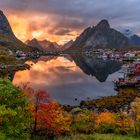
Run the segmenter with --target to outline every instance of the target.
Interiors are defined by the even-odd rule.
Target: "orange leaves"
[[[102,124],[115,125],[116,122],[114,114],[109,112],[106,112],[102,113],[97,117],[96,124],[97,128],[100,124]]]
[[[97,131],[97,132],[108,133],[113,133],[111,132],[116,133],[123,134],[132,133],[133,135],[135,127],[134,126],[134,122],[130,115],[129,114],[125,114],[121,113],[122,114],[116,113],[104,112],[98,115],[96,115],[96,121],[95,119],[96,124],[95,127]]]
[[[57,135],[68,132],[69,131],[69,127],[71,120],[70,122],[69,116],[64,116],[62,108],[58,104],[54,102],[51,102],[47,104],[40,104],[40,105],[37,112],[37,129],[44,130],[45,130],[44,132],[48,135]]]
[[[117,120],[116,124],[121,128],[126,128],[130,127],[130,128],[134,127],[134,122],[129,114],[117,114]]]
[[[52,136],[57,135],[64,134],[68,133],[72,131],[74,133],[87,133],[87,134],[96,132],[107,133],[120,133],[118,134],[134,133],[135,129],[135,122],[139,122],[140,120],[140,100],[138,97],[131,106],[132,108],[132,114],[115,113],[107,112],[98,113],[87,110],[78,109],[78,108],[73,109],[74,112],[77,112],[75,113],[68,113],[64,111],[62,107],[58,103],[51,101],[47,93],[44,91],[38,90],[40,91],[35,91],[30,88],[26,86],[23,86],[23,90],[24,94],[29,98],[30,105],[29,103],[29,109],[32,113],[32,120],[34,128],[33,132],[36,133]]]
[[[29,92],[32,96],[33,95],[30,105],[30,110],[32,113],[33,119],[33,128],[34,133],[38,132],[42,134],[49,135],[58,135],[64,133],[66,133],[70,131],[70,126],[71,122],[70,115],[66,114],[58,103],[54,102],[50,100],[48,94],[44,91],[40,91],[42,90],[36,91],[36,92],[27,87],[24,87],[24,90],[23,90],[28,96]]]
[[[136,98],[132,104],[131,105],[132,115],[133,119],[137,120],[135,121],[140,121],[140,98]]]

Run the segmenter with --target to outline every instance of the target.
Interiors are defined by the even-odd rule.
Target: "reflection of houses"
[[[18,50],[17,52],[16,50],[16,57],[26,57],[26,54],[23,52]]]
[[[139,57],[140,57],[140,51],[138,51],[137,53],[136,51],[136,56]]]
[[[130,57],[128,58],[135,57],[135,53],[131,52],[128,52],[124,54],[124,57]]]
[[[86,48],[82,50],[82,54],[86,55],[87,56],[92,56],[93,54],[93,49],[90,49]]]
[[[102,49],[98,50],[100,49],[96,49],[92,48],[93,49],[85,49],[82,51],[82,55],[83,54],[87,56],[99,56],[103,54],[102,50],[101,52]]]
[[[93,54],[93,52],[91,51],[86,51],[83,53],[87,56],[92,56]]]
[[[135,59],[139,59],[140,57],[140,51],[127,51],[129,52],[125,51],[119,51],[111,49],[97,49],[94,48],[90,49],[85,49],[82,51],[82,55],[83,54],[87,56],[94,56],[98,58],[109,59],[118,60],[129,61],[133,61]]]

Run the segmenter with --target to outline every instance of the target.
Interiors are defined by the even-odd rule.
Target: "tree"
[[[135,123],[135,133],[137,136],[139,132],[140,134],[140,98],[136,98],[134,101],[134,102],[131,103],[131,114],[133,119]]]
[[[30,114],[28,110],[28,105],[27,98],[25,97],[20,89],[12,84],[10,80],[6,80],[0,79],[0,138],[3,140],[24,140],[28,140],[29,136],[28,128],[29,126],[30,118]]]
[[[69,115],[63,111],[63,110],[59,104],[50,100],[48,94],[44,91],[38,91],[34,92],[34,97],[33,102],[34,100],[34,105],[32,109],[33,115],[33,132],[34,134],[38,134],[50,136],[58,135],[60,134],[69,132],[70,130],[71,119]]]

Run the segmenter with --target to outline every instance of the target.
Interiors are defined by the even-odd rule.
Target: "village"
[[[132,61],[139,60],[140,58],[140,50],[136,50],[130,51],[131,50],[126,51],[125,49],[125,51],[113,49],[95,49],[93,50],[86,50],[82,52],[82,54],[90,57],[91,56],[96,56],[98,58],[109,59],[123,61]]]
[[[83,55],[87,57],[96,57],[97,59],[110,60],[118,61],[122,63],[123,64],[122,69],[122,76],[117,79],[113,79],[115,80],[113,81],[115,90],[117,90],[120,88],[127,88],[129,87],[140,88],[140,51],[138,50],[131,50],[125,51],[113,49],[94,49],[92,50],[85,50],[79,53],[81,55]],[[49,52],[40,52],[38,51],[34,52],[30,52],[26,53],[21,51],[18,51],[15,53],[16,59],[24,59],[28,61],[30,59],[36,59],[42,56],[60,56],[64,57],[66,55],[77,55],[77,52],[68,52],[70,53],[62,52],[57,52],[53,51]]]

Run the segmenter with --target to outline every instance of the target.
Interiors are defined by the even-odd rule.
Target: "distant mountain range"
[[[8,49],[14,52],[17,50],[28,51],[30,50],[23,42],[18,39],[17,38],[14,34],[8,21],[6,17],[3,13],[4,12],[0,11],[0,45],[1,49],[3,47],[4,49]]]
[[[73,41],[71,40],[63,45],[59,45],[55,42],[52,42],[47,40],[43,40],[41,41],[34,38],[35,39],[29,40],[28,40],[25,42],[29,47],[37,49],[41,51],[62,51],[69,48],[73,43]]]
[[[137,35],[135,34],[129,38],[130,44],[137,46],[140,46],[140,37]]]
[[[56,43],[45,40],[44,41],[40,41],[36,39],[34,39],[30,41],[28,41],[27,45],[28,45],[41,50],[52,51],[52,50],[65,51],[63,50],[70,51],[78,51],[89,50],[95,48],[126,48],[132,45],[135,46],[136,46],[140,45],[140,37],[131,33],[129,29],[125,30],[125,33],[122,33],[116,30],[111,28],[107,20],[102,20],[94,27],[89,27],[83,31],[79,37],[77,37],[75,41],[72,41],[72,40],[61,46]]]
[[[102,20],[94,27],[89,27],[83,31],[79,37],[77,37],[75,41],[73,41],[71,40],[62,46],[61,46],[54,42],[51,42],[47,40],[40,41],[36,39],[32,39],[32,40],[26,42],[27,45],[40,50],[51,51],[56,51],[54,50],[61,51],[65,51],[63,50],[70,51],[78,51],[89,50],[95,48],[127,48],[130,46],[140,46],[140,37],[137,35],[133,35],[131,31],[128,29],[124,30],[126,31],[122,33],[110,27],[110,26],[107,20]]]
[[[29,47],[39,49],[37,50],[44,51],[55,51],[59,50],[59,46],[60,47],[57,43],[48,41],[49,40],[44,40],[40,41],[34,38],[34,39],[26,41],[26,43]]]
[[[127,29],[126,29],[123,31],[122,32],[129,40],[130,45],[136,46],[140,46],[140,37],[132,32],[131,30]]]
[[[42,40],[42,41],[35,39],[30,40],[26,41],[26,44],[25,44],[17,38],[14,34],[8,21],[6,17],[3,13],[4,12],[0,11],[0,48],[4,47],[3,48],[12,50],[14,52],[18,50],[29,51],[32,49],[36,49],[42,51],[65,51],[63,50],[72,51],[81,51],[89,49],[98,48],[125,48],[129,46],[140,46],[140,37],[137,35],[131,33],[129,29],[127,29],[126,28],[125,33],[122,33],[110,27],[110,26],[107,20],[103,20],[99,22],[96,26],[92,27],[89,27],[83,31],[79,37],[77,37],[75,41],[72,41],[72,40],[63,45],[59,45],[55,42],[53,42],[46,40]]]

